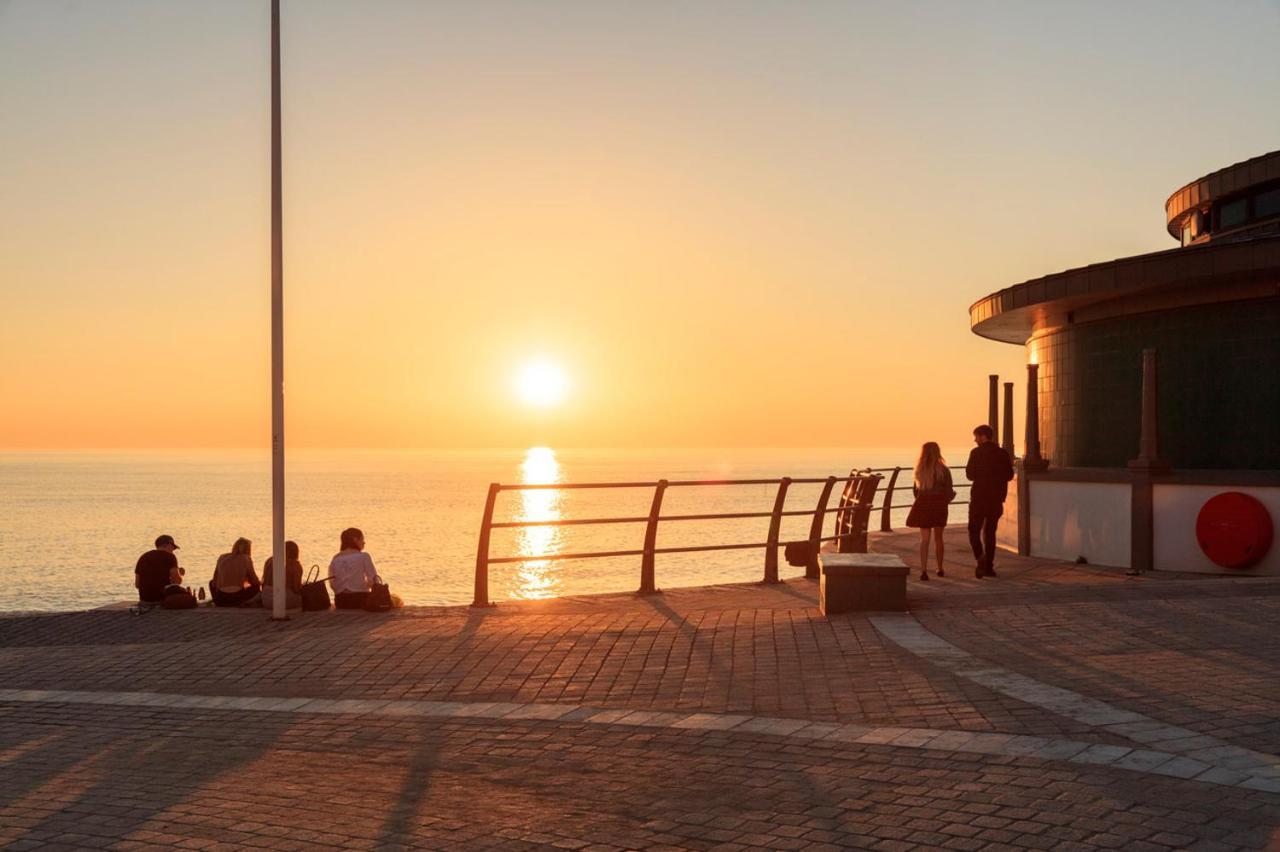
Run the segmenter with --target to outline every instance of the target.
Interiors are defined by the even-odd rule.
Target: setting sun
[[[559,365],[550,361],[543,360],[528,363],[521,368],[515,379],[515,389],[522,400],[531,405],[542,407],[550,407],[560,403],[566,396],[569,384],[567,375]]]

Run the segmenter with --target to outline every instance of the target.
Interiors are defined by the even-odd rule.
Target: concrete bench
[[[906,607],[906,584],[908,569],[900,557],[894,554],[864,553],[823,553],[819,555],[820,577],[820,608],[824,615],[855,611],[903,611]]]

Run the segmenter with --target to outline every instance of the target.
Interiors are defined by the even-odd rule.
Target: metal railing
[[[778,583],[778,548],[784,544],[779,538],[783,517],[812,516],[807,544],[806,575],[816,577],[816,554],[823,543],[862,537],[865,548],[866,523],[874,500],[874,492],[881,479],[881,471],[861,470],[844,477],[719,480],[666,480],[635,482],[542,484],[490,484],[486,500],[476,557],[474,607],[492,607],[489,595],[489,566],[495,564],[635,556],[641,556],[640,594],[656,594],[655,567],[656,555],[765,548],[764,583]],[[634,489],[653,488],[653,496],[648,514],[641,516],[496,522],[492,519],[498,495],[504,491],[604,489]],[[503,529],[633,523],[646,525],[642,548],[632,549],[492,557],[489,552],[492,529]],[[778,486],[772,511],[662,515],[664,493],[670,488],[769,485]],[[769,518],[768,536],[764,542],[668,547],[655,546],[659,522],[698,521]],[[785,500],[792,484],[822,484],[820,495],[813,510],[785,510]],[[824,517],[835,512],[837,533],[822,537]],[[838,506],[829,507],[831,493],[841,479],[845,483]]]
[[[888,482],[884,490],[884,499],[880,510],[881,514],[880,527],[881,532],[892,532],[891,511],[899,509],[910,509],[912,504],[892,505],[894,491],[911,491],[914,483],[912,466],[888,468],[868,469],[868,472],[883,475],[888,473]],[[903,471],[907,471],[910,477],[905,485],[897,485],[899,477]],[[953,475],[953,487],[958,491],[963,488],[971,488],[971,482],[955,483]],[[951,505],[968,505],[968,500],[954,500]],[[950,471],[963,470],[961,467],[949,466]]]

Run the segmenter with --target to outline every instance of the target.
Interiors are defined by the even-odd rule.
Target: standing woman
[[[913,491],[915,498],[906,522],[906,526],[920,529],[921,537],[920,541],[921,581],[928,581],[927,563],[931,533],[935,544],[938,577],[945,576],[943,564],[944,552],[943,532],[947,523],[949,502],[955,498],[951,474],[937,442],[926,442],[923,446],[914,471]]]

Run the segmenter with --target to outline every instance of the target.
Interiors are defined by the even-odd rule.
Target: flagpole
[[[271,618],[275,620],[287,620],[287,587],[286,572],[284,499],[285,495],[284,466],[283,335],[282,193],[281,137],[280,32],[280,0],[271,0],[271,153],[272,238],[271,259],[271,338],[272,474],[272,549],[274,597]]]

